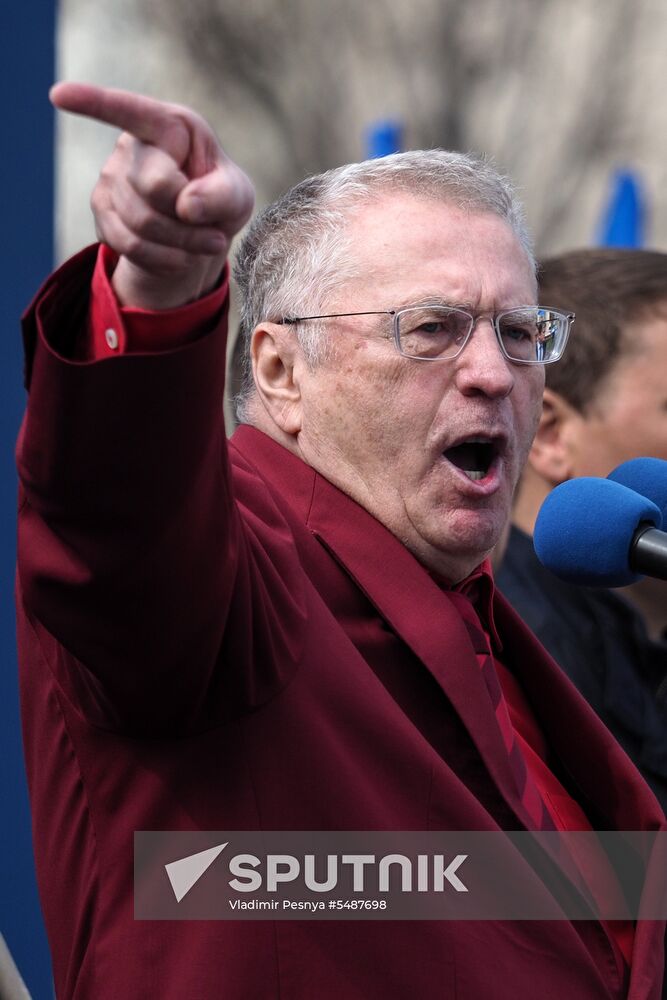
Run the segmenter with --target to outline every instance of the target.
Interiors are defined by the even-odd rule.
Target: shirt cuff
[[[111,279],[118,257],[108,246],[100,245],[91,286],[91,294],[87,326],[87,357],[91,360],[100,360],[124,353],[153,353],[171,350],[182,346],[209,332],[215,325],[226,302],[229,290],[229,272],[226,264],[219,284],[211,293],[192,303],[176,308],[156,311],[120,305],[111,286]]]

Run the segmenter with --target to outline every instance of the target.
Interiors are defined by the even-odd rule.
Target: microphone
[[[645,575],[667,579],[667,533],[659,530],[662,524],[662,511],[652,500],[613,480],[588,477],[582,477],[559,484],[546,498],[537,517],[533,539],[535,551],[541,563],[558,577],[569,583],[591,586],[618,587],[635,582]]]
[[[648,498],[660,508],[664,521],[667,526],[667,461],[651,457],[638,457],[625,462],[612,471],[607,478],[623,485]]]

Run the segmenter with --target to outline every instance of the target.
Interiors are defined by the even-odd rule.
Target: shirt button
[[[104,331],[104,338],[112,351],[118,350],[118,335],[114,329],[110,325],[109,329]]]
[[[119,344],[119,340],[117,332],[112,328],[108,328],[105,332],[105,336],[106,342],[108,346],[111,350],[116,350]]]

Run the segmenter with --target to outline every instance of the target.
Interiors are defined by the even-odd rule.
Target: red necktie
[[[538,831],[555,830],[556,826],[529,771],[511,722],[507,706],[496,671],[488,639],[473,605],[468,595],[458,592],[450,592],[450,596],[459,610],[468,631],[494,710],[497,722],[508,756],[512,772],[522,804],[532,821],[534,829]]]

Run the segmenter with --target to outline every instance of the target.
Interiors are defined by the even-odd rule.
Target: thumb
[[[227,159],[205,175],[194,179],[184,186],[177,198],[175,207],[177,216],[184,221],[193,224],[215,225],[231,236],[240,230],[251,215],[254,202],[254,190],[250,181],[241,169]]]

